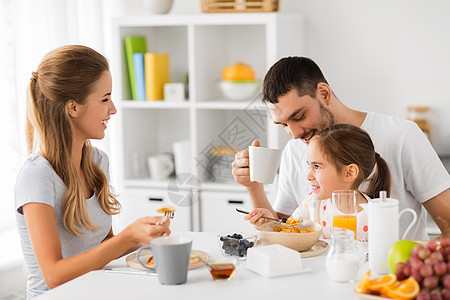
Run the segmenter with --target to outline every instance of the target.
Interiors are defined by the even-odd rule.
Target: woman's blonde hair
[[[57,174],[68,188],[63,205],[64,213],[64,225],[67,230],[77,235],[84,233],[80,229],[84,228],[95,231],[99,229],[91,221],[88,214],[86,202],[81,183],[75,168],[71,162],[72,137],[71,120],[65,105],[69,100],[73,100],[82,105],[87,97],[93,90],[95,84],[100,78],[104,72],[109,72],[109,66],[106,58],[91,48],[78,45],[71,45],[58,48],[45,55],[38,68],[31,76],[27,98],[27,110],[26,133],[28,153],[39,151],[49,162]],[[120,206],[110,186],[104,173],[98,165],[92,161],[92,146],[87,139],[82,150],[81,168],[89,186],[96,194],[100,205],[107,215],[117,214],[120,210]]]

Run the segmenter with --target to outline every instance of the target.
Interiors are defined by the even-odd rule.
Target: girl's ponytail
[[[374,199],[379,197],[379,192],[383,190],[387,192],[387,196],[390,197],[391,178],[389,168],[386,162],[377,152],[375,156],[376,158],[376,168],[374,173],[370,179],[369,177],[369,184],[366,193],[370,198]]]

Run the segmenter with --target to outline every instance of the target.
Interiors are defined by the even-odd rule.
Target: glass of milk
[[[328,252],[326,260],[326,270],[331,280],[337,282],[353,282],[357,276],[362,260],[363,249],[359,242],[354,240],[354,233],[352,230],[341,228],[333,228],[331,233],[332,239],[330,251]]]

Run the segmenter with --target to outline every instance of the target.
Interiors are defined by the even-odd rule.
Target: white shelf
[[[224,67],[240,62],[250,65],[259,79],[263,78],[270,67],[281,57],[292,55],[304,55],[304,18],[301,14],[278,13],[226,13],[222,14],[165,15],[137,16],[114,19],[113,26],[114,58],[111,65],[118,112],[110,122],[111,136],[111,166],[112,184],[117,188],[117,192],[124,195],[145,194],[142,190],[157,190],[161,194],[167,193],[169,180],[157,181],[150,180],[146,164],[146,156],[172,151],[173,143],[182,140],[191,140],[192,173],[201,183],[204,194],[200,200],[204,203],[221,194],[223,199],[215,203],[220,206],[227,201],[227,194],[236,199],[245,199],[245,206],[250,204],[246,189],[235,182],[223,183],[211,181],[211,156],[208,151],[213,147],[247,148],[254,139],[259,139],[262,146],[282,148],[288,139],[281,128],[276,127],[270,119],[266,108],[258,98],[241,101],[229,101],[224,98],[218,84]],[[189,98],[182,102],[146,101],[130,101],[127,72],[123,50],[123,38],[131,35],[141,35],[146,37],[148,51],[170,54],[170,82],[184,82],[187,73],[189,80]],[[202,213],[199,205],[192,208],[191,230],[200,230]],[[140,166],[144,171],[136,172],[136,166]],[[270,195],[272,186],[267,186]],[[224,214],[222,222],[227,222]]]
[[[190,108],[202,110],[240,110],[251,109],[266,110],[266,107],[262,103],[260,99],[256,100],[250,101],[229,101],[225,100],[209,101],[205,101],[201,102],[193,103],[187,101],[179,102],[151,101],[141,101],[129,100],[119,101],[119,105],[126,109],[188,109]]]
[[[163,180],[153,180],[149,177],[145,177],[147,178],[129,179],[125,180],[124,184],[126,188],[147,188],[151,189],[154,188],[159,189],[168,187],[171,179]],[[203,182],[201,187],[203,191],[219,191],[228,192],[226,191],[233,192],[244,192],[247,190],[242,186],[235,182],[224,183],[208,182]]]
[[[124,108],[141,109],[186,109],[190,107],[190,103],[186,101],[182,102],[176,102],[154,101],[146,101],[126,100],[122,100],[124,101],[119,101],[120,105]]]
[[[235,110],[256,109],[264,110],[267,108],[261,104],[261,100],[251,101],[229,101],[223,100],[221,101],[207,101],[195,103],[195,108],[201,110]]]
[[[303,21],[303,16],[297,13],[289,13],[270,12],[266,13],[228,13],[198,14],[169,14],[165,15],[137,16],[121,17],[113,20],[113,26],[130,27],[163,26],[174,26],[197,25],[241,25],[266,24],[275,22],[294,23],[299,21]]]

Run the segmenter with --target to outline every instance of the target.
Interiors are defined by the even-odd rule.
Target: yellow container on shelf
[[[164,85],[170,81],[170,73],[169,54],[146,53],[144,57],[145,69],[145,76],[146,94],[147,100],[164,100]]]

